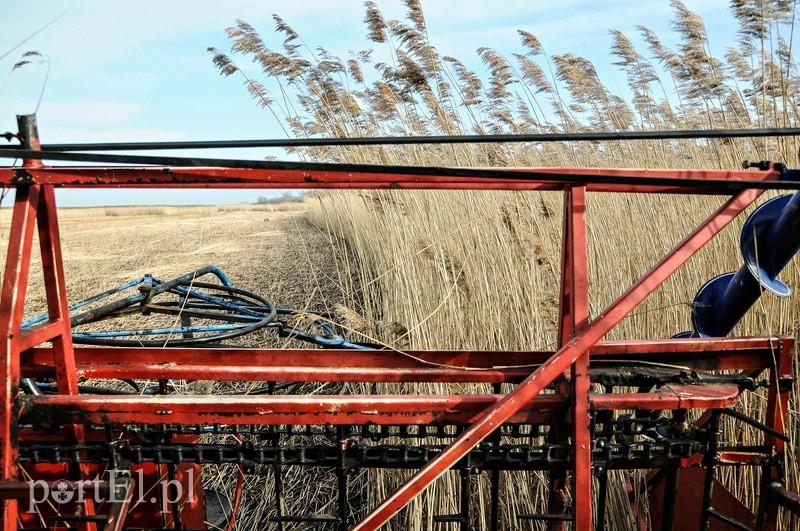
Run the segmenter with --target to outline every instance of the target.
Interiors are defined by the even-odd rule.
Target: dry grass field
[[[276,302],[298,308],[325,308],[339,301],[340,288],[333,282],[327,266],[332,259],[328,236],[309,225],[302,203],[286,203],[275,205],[193,206],[181,207],[112,207],[60,209],[59,214],[68,293],[71,301],[79,300],[147,273],[152,273],[163,278],[170,278],[210,264],[217,265],[225,271],[236,285],[276,298]],[[36,247],[29,284],[27,316],[44,310],[44,294]],[[0,245],[6,247],[11,210],[4,207],[0,212]]]

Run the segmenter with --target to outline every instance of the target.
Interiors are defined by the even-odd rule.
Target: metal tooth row
[[[219,424],[199,425],[178,425],[164,424],[156,425],[134,424],[127,424],[117,427],[106,425],[95,425],[87,427],[89,431],[106,431],[143,434],[144,436],[165,437],[171,435],[248,435],[260,437],[322,436],[335,440],[342,435],[346,438],[361,438],[369,440],[377,440],[385,438],[415,439],[426,438],[435,438],[446,439],[455,437],[463,431],[464,425],[355,425],[341,427],[341,431],[331,425],[223,425]],[[593,432],[631,436],[643,433],[648,429],[665,423],[665,418],[635,417],[629,416],[600,420],[593,415]],[[550,432],[550,424],[505,424],[499,430],[500,436],[508,438],[534,438],[547,436]]]
[[[116,438],[115,433],[136,433],[162,436],[168,441],[170,425],[151,426],[135,425],[117,431],[111,426],[103,426],[108,442],[69,447],[53,444],[27,444],[22,447],[22,461],[75,461],[112,457],[115,461],[173,463],[189,462],[222,464],[227,463],[244,465],[250,467],[261,464],[288,464],[335,467],[344,463],[349,466],[414,468],[423,464],[440,452],[443,445],[363,444],[367,439],[350,436],[347,427],[340,427],[329,438],[330,444],[299,445],[279,444],[281,436],[297,436],[291,428],[280,433],[264,433],[261,426],[254,432],[248,429],[239,431],[268,436],[269,444],[242,443],[200,444],[157,442],[145,443]],[[593,451],[597,460],[607,463],[612,461],[627,462],[684,457],[702,451],[704,437],[702,432],[691,432],[675,438],[658,437],[654,429],[674,421],[664,417],[624,417],[594,421]],[[461,466],[497,469],[535,468],[539,465],[566,462],[570,457],[570,446],[562,444],[534,444],[534,439],[543,435],[536,425],[510,425],[503,435],[516,435],[516,439],[529,439],[528,444],[500,444],[499,440],[484,444],[462,461]],[[304,426],[303,433],[309,433],[308,428],[317,428],[316,433],[331,433],[328,426]],[[222,433],[224,426],[204,426],[213,432]],[[383,433],[394,435],[397,430],[384,429]]]
[[[133,444],[120,446],[112,450],[103,445],[86,445],[65,447],[56,445],[22,446],[20,462],[63,462],[82,463],[106,459],[111,453],[120,462],[138,463],[147,462],[176,465],[186,463],[209,464],[238,464],[250,469],[258,465],[291,465],[335,468],[343,463],[346,468],[418,468],[440,453],[444,445],[425,445],[419,446],[395,445],[357,446],[342,449],[332,446],[281,447],[257,446],[242,444],[200,445],[152,445]],[[492,470],[539,469],[548,465],[568,463],[571,457],[571,446],[563,444],[545,444],[537,446],[521,445],[481,445],[456,465],[457,469]],[[643,464],[691,456],[703,451],[705,442],[697,440],[658,442],[643,441],[627,444],[611,444],[593,449],[596,461],[607,466],[628,466],[632,464]]]
[[[219,424],[205,425],[150,425],[126,424],[121,427],[121,431],[157,436],[164,436],[174,434],[205,435],[303,436],[323,436],[334,438],[339,434],[335,425],[223,425]],[[454,438],[464,430],[463,425],[354,425],[344,427],[344,437],[360,437],[368,439],[376,439],[392,437],[403,438]],[[514,438],[546,436],[549,432],[551,426],[538,424],[510,424],[500,427],[501,436]],[[93,426],[89,429],[97,431],[105,430],[106,426]]]

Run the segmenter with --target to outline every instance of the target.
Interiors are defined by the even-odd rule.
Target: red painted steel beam
[[[574,362],[571,368],[572,399],[573,489],[573,531],[591,531],[593,526],[592,517],[592,448],[589,411],[590,377],[589,372],[590,354],[588,350]],[[571,236],[569,243],[570,247],[572,275],[572,334],[588,326],[589,321],[589,272],[586,212],[586,187],[574,187],[568,193]]]
[[[763,192],[759,190],[747,190],[731,198],[680,243],[665,257],[590,324],[534,372],[513,391],[496,404],[486,409],[478,419],[436,457],[407,481],[353,529],[358,530],[373,530],[383,525],[423,489],[447,470],[552,382],[610,331],[673,273],[742,211],[760,196]]]
[[[24,351],[42,343],[50,340],[64,333],[65,329],[64,324],[60,319],[43,323],[22,332],[16,341],[16,346],[20,351]],[[52,350],[51,352],[51,362],[52,360]]]
[[[765,422],[770,428],[780,433],[786,433],[786,427],[789,421],[789,400],[791,392],[791,386],[786,384],[793,378],[793,371],[794,352],[793,345],[787,344],[780,344],[780,348],[774,353],[773,364],[770,371],[770,375]],[[783,478],[779,470],[772,464],[768,464],[763,467],[761,476],[758,517],[756,529],[760,531],[775,531],[777,527],[780,506],[775,498],[770,494],[772,482],[781,482]],[[764,439],[765,444],[772,447],[778,463],[783,464],[783,456],[785,452],[785,442],[765,432]]]
[[[519,382],[530,373],[530,369],[466,370],[431,368],[398,369],[390,367],[358,368],[347,367],[345,360],[337,367],[288,367],[274,366],[270,367],[215,365],[204,365],[168,366],[162,363],[148,365],[144,364],[109,366],[92,366],[80,367],[78,372],[81,376],[91,378],[183,379],[189,380],[265,381],[298,382],[428,382],[451,383],[494,383]]]
[[[589,394],[589,404],[593,410],[618,410],[641,409],[663,410],[684,409],[713,409],[734,406],[741,392],[735,384],[706,384],[704,385],[666,385],[652,392],[640,393],[596,394]]]
[[[747,351],[760,350],[773,351],[780,341],[795,341],[791,336],[770,336],[768,337],[736,337],[702,338],[637,339],[602,341],[597,343],[591,350],[592,356],[604,356],[611,357],[628,353],[648,355],[666,353],[711,353],[715,356],[726,351]]]
[[[32,182],[63,187],[229,188],[269,188],[288,189],[297,188],[396,189],[560,190],[569,185],[561,182],[527,180],[508,178],[493,178],[404,174],[380,172],[357,172],[338,170],[321,171],[241,168],[167,167],[163,166],[143,167],[79,167],[50,166],[40,169],[26,169],[24,176]],[[662,178],[745,181],[778,180],[779,173],[774,171],[670,170],[622,169],[545,168],[520,168],[511,169],[534,179],[536,173],[596,176],[606,175],[641,179]],[[704,194],[726,194],[724,190],[641,183],[605,184],[587,184],[587,190],[594,192],[626,192]],[[0,185],[13,186],[19,183],[20,169],[0,167]]]
[[[12,481],[17,479],[17,461],[15,409],[15,399],[18,392],[20,373],[20,353],[14,340],[20,335],[29,270],[37,203],[39,199],[39,186],[24,186],[17,187],[16,192],[0,300],[0,340],[3,344],[0,348],[0,377],[2,384],[0,391],[0,470],[0,481]],[[17,500],[3,500],[0,505],[3,517],[2,530],[7,531],[16,530],[17,510]]]
[[[192,379],[201,374],[203,379],[264,381],[275,380],[338,382],[362,377],[367,381],[516,381],[528,375],[531,367],[541,364],[553,355],[555,351],[407,351],[363,351],[340,349],[145,348],[107,347],[97,348],[77,347],[75,351],[78,376],[88,378],[159,378]],[[679,339],[599,342],[590,351],[594,366],[602,367],[604,358],[622,362],[645,361],[687,366],[696,369],[720,370],[741,369],[748,370],[769,368],[772,364],[773,352],[778,344],[795,345],[790,337],[770,338],[708,338],[692,340]],[[43,347],[24,352],[22,356],[22,376],[52,377],[52,349]],[[436,367],[417,360],[425,360],[431,363],[466,369]]]
[[[91,423],[133,423],[156,424],[169,423],[195,425],[204,423],[241,424],[418,424],[473,423],[484,409],[502,402],[504,395],[265,395],[95,395],[83,394],[30,396],[21,398],[22,414],[29,414],[50,421],[68,422],[74,420]],[[636,408],[657,410],[730,407],[736,403],[740,389],[734,384],[710,384],[699,386],[668,385],[652,393],[591,394],[588,402],[594,410],[622,410]],[[508,418],[509,423],[548,422],[554,410],[566,408],[569,404],[568,398],[554,394],[540,394]]]
[[[228,396],[208,395],[159,396],[121,395],[110,396],[88,395],[48,395],[22,398],[23,412],[39,412],[43,419],[62,418],[66,421],[73,418],[92,423],[117,422],[156,424],[168,423],[185,424],[219,423],[232,425],[253,424],[421,424],[472,422],[481,411],[499,400],[497,395],[279,395]],[[555,395],[542,395],[510,420],[517,423],[546,421],[554,409],[566,407],[566,399]]]
[[[71,334],[69,306],[60,240],[55,194],[52,186],[43,186],[37,216],[42,266],[49,319],[52,326],[61,328],[61,333],[51,337],[56,377],[59,393],[78,394],[76,366]]]
[[[575,263],[575,240],[573,232],[575,221],[573,210],[573,197],[572,188],[567,188],[564,192],[563,202],[560,294],[559,301],[559,323],[557,335],[558,347],[563,347],[574,335],[576,326]],[[552,514],[561,514],[566,512],[568,499],[567,468],[562,465],[553,465],[548,472],[548,512]],[[551,429],[550,436],[553,441],[566,442],[569,436],[566,423],[555,423]],[[560,375],[556,383],[556,392],[568,396],[573,396],[572,389],[566,375]],[[566,527],[566,521],[554,520],[547,523],[548,531],[563,531]]]

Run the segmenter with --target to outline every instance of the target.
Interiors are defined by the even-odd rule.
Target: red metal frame
[[[568,182],[536,181],[534,176],[538,173],[589,177],[599,175],[641,179],[656,178],[695,179],[750,182],[779,179],[780,175],[776,170],[750,171],[626,169],[546,168],[502,168],[525,174],[530,180],[503,178],[461,177],[378,172],[324,171],[269,169],[153,166],[143,167],[30,167],[23,171],[11,168],[0,168],[0,181],[12,186],[25,182],[62,187],[125,188],[203,188],[348,189],[409,189],[522,190],[556,191],[569,189],[573,185]],[[587,183],[585,188],[590,192],[669,193],[688,194],[711,194],[728,193],[711,187],[700,189],[689,186],[669,186],[638,183],[611,184],[607,183]]]
[[[574,456],[572,468],[573,530],[586,531],[592,528],[590,409],[645,408],[653,409],[718,408],[734,405],[739,392],[735,385],[707,385],[700,392],[669,385],[654,393],[590,394],[589,365],[592,359],[689,359],[710,369],[773,369],[767,423],[783,433],[787,410],[788,390],[780,386],[781,378],[791,375],[791,340],[782,338],[780,356],[773,360],[772,347],[777,339],[725,339],[601,342],[602,338],[724,227],[763,193],[759,190],[745,190],[729,199],[593,321],[589,316],[586,208],[586,192],[711,193],[690,187],[641,184],[587,184],[393,174],[223,168],[104,168],[46,167],[37,161],[25,161],[23,168],[0,168],[0,185],[17,187],[0,306],[0,336],[4,337],[0,367],[2,383],[0,418],[2,482],[17,481],[16,442],[27,435],[16,431],[17,407],[58,412],[84,422],[122,421],[161,424],[168,415],[171,423],[281,424],[292,423],[422,423],[445,420],[468,423],[470,427],[352,529],[373,530],[383,525],[415,496],[504,423],[543,420],[552,409],[570,407]],[[414,352],[414,358],[395,352],[294,350],[188,349],[73,349],[69,332],[67,302],[53,187],[134,187],[359,188],[563,190],[565,195],[559,346],[556,352]],[[506,395],[265,397],[135,396],[95,397],[77,394],[78,377],[121,378],[213,378],[222,380],[511,382],[519,385]],[[533,180],[537,172],[590,176],[597,173],[635,177],[703,178],[752,182],[778,179],[777,171],[600,170],[519,168]],[[38,225],[50,321],[28,332],[20,333],[35,221]],[[58,380],[59,395],[18,398],[20,376],[53,376]],[[3,499],[3,530],[17,529],[17,507],[15,499]],[[773,529],[778,510],[765,499],[759,529]],[[557,395],[540,395],[542,389],[561,378]],[[80,440],[82,433],[79,424],[65,438]],[[784,451],[780,440],[769,440],[776,452]],[[32,348],[50,339],[53,348]],[[773,480],[771,467],[764,481]]]

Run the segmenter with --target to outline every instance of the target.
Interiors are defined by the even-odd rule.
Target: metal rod
[[[278,525],[278,531],[284,531],[284,522],[283,518],[285,514],[285,502],[281,467],[278,463],[273,466],[273,476],[275,488],[276,504],[276,513],[277,519],[275,521]],[[275,431],[274,426],[270,428],[273,433],[271,439],[272,446],[276,448],[280,446],[280,433]],[[268,381],[268,394],[271,396],[275,394],[276,386],[276,381]]]
[[[472,529],[470,525],[470,512],[471,484],[470,471],[467,467],[459,471],[460,475],[460,517],[461,515],[460,528],[461,531],[469,531]]]
[[[680,463],[673,460],[668,464],[664,485],[664,495],[662,507],[662,514],[661,531],[673,531],[675,523],[677,495],[679,480]]]
[[[608,469],[604,466],[598,473],[598,485],[597,508],[597,529],[600,531],[605,531],[607,527],[605,519],[607,498],[608,482]]]
[[[459,144],[541,142],[587,142],[625,140],[665,140],[719,138],[744,138],[800,136],[800,128],[747,128],[743,129],[700,129],[678,130],[563,133],[504,134],[484,135],[449,135],[319,138],[263,139],[191,141],[109,142],[103,143],[56,143],[42,145],[43,149],[57,151],[118,151],[241,148],[274,147],[353,146],[371,145],[446,144]],[[9,149],[9,146],[0,146],[0,149]]]
[[[490,473],[490,512],[489,531],[497,531],[501,528],[500,513],[500,490],[501,470],[492,470]],[[501,433],[498,429],[490,438],[493,446],[498,447],[501,443]],[[501,395],[502,387],[500,383],[493,383],[492,388],[493,394]]]
[[[32,494],[37,497],[46,492],[50,492],[55,487],[62,486],[74,490],[79,488],[86,491],[94,489],[104,489],[108,487],[108,482],[104,481],[87,481],[80,482],[65,482],[67,483],[37,481],[33,482],[27,481],[0,481],[0,499],[16,499],[28,497]]]
[[[717,519],[731,527],[738,530],[743,531],[754,531],[752,528],[740,522],[734,518],[724,514],[712,507],[710,507],[707,512],[711,516]]]
[[[800,515],[800,496],[793,492],[787,490],[781,483],[775,482],[771,482],[769,485],[769,489],[767,495],[772,497],[775,502],[790,511],[795,515]]]
[[[793,368],[794,352],[785,344],[779,342],[777,352],[770,365],[769,384],[765,417],[765,423],[775,431],[780,432],[786,432],[786,424],[790,418],[789,407],[790,388],[782,383],[793,378]],[[782,479],[780,469],[783,465],[785,443],[782,438],[774,437],[770,432],[765,432],[764,441],[765,445],[772,447],[772,459],[762,467],[756,527],[759,531],[773,531],[777,529],[779,507],[769,495],[769,484]]]
[[[750,189],[800,189],[800,181],[792,170],[782,177],[778,171],[745,172],[727,172],[744,176],[742,181],[723,178],[658,177],[658,172],[647,171],[647,177],[617,170],[596,170],[589,172],[563,172],[553,169],[497,169],[332,163],[246,160],[231,159],[68,153],[10,149],[0,151],[0,158],[19,158],[136,165],[178,166],[201,173],[213,168],[243,170],[260,170],[306,172],[296,182],[307,188],[321,188],[319,172],[335,172],[358,188],[371,188],[369,175],[378,175],[399,177],[460,178],[465,186],[474,178],[478,184],[489,184],[506,179],[522,184],[530,183],[591,184],[670,186],[694,190],[713,189],[717,192],[735,192]],[[6,167],[0,174],[10,186],[38,174]],[[152,183],[176,184],[178,173],[168,168],[152,175]],[[48,176],[48,183],[58,184],[58,171]],[[113,184],[115,174],[112,168],[107,174]],[[127,184],[147,185],[140,179]],[[197,182],[209,185],[207,176]],[[359,180],[357,174],[363,174],[365,179]]]
[[[347,443],[343,426],[337,426],[337,438],[336,442],[339,448],[338,457],[338,461],[336,469],[337,481],[337,508],[339,516],[339,531],[345,531],[348,529],[349,511],[348,486],[348,468],[346,464],[345,453]]]
[[[774,437],[786,442],[790,442],[790,437],[783,432],[774,429],[764,423],[758,421],[734,409],[723,409],[719,412],[741,421],[749,425]]]
[[[711,512],[710,511],[713,498],[713,489],[715,478],[715,467],[717,463],[718,439],[720,434],[719,419],[719,413],[716,409],[711,414],[707,429],[709,436],[708,446],[704,458],[704,464],[706,471],[704,483],[702,509],[699,530],[704,531],[709,530]]]

